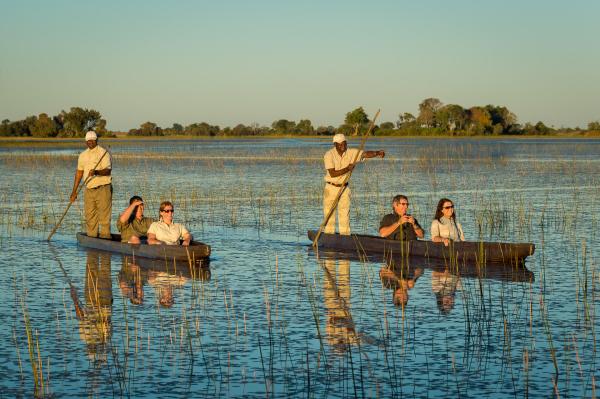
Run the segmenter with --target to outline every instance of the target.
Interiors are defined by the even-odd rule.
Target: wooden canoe
[[[331,234],[321,233],[317,247],[342,251],[356,252],[360,254],[382,254],[395,257],[409,257],[413,256],[436,259],[453,260],[464,262],[473,262],[481,264],[491,263],[514,264],[522,263],[526,258],[534,253],[535,245],[531,243],[468,242],[453,242],[447,248],[444,244],[430,241],[400,241],[387,239],[375,236],[354,234],[348,235]],[[308,237],[312,242],[318,231],[308,230]]]
[[[135,257],[140,257],[152,259],[159,259],[171,261],[198,261],[208,258],[211,253],[211,247],[201,242],[192,241],[189,246],[173,245],[159,245],[135,244],[121,243],[119,234],[112,234],[112,240],[90,237],[81,232],[76,234],[78,243],[81,247],[96,249],[118,253]]]

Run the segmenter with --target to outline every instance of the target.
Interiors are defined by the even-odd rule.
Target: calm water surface
[[[351,226],[354,232],[376,234],[380,217],[389,211],[392,196],[401,192],[410,196],[411,212],[427,231],[439,197],[452,198],[467,239],[535,243],[537,252],[526,262],[526,270],[435,264],[411,258],[396,274],[379,274],[386,265],[382,259],[312,252],[305,231],[316,228],[322,220],[323,154],[332,145],[327,140],[264,140],[132,141],[110,143],[114,166],[113,224],[133,193],[145,197],[147,215],[156,216],[159,202],[168,198],[175,203],[175,220],[187,225],[196,238],[213,245],[211,262],[199,268],[85,250],[77,246],[74,233],[82,229],[82,202],[75,204],[50,244],[44,241],[67,204],[81,142],[72,147],[0,149],[2,200],[0,231],[0,340],[0,392],[2,397],[30,397],[35,393],[63,397],[226,397],[296,396],[301,397],[590,397],[598,394],[600,370],[597,344],[600,280],[599,257],[600,141],[583,139],[505,140],[372,139],[369,148],[387,150],[385,160],[370,160],[359,166],[352,178]],[[407,299],[405,307],[394,305],[394,297]],[[77,308],[86,315],[79,321]]]

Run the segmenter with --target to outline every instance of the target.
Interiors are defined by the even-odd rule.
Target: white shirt
[[[109,153],[104,154],[107,150],[98,145],[96,147],[90,150],[89,148],[84,151],[79,155],[77,169],[83,171],[83,179],[86,180],[89,174],[89,171],[95,168],[96,170],[111,169],[111,157]],[[110,184],[112,180],[112,176],[102,176],[96,175],[88,181],[86,188],[95,188],[103,185]]]
[[[443,238],[447,238],[451,239],[455,241],[465,241],[464,232],[463,234],[462,226],[457,222],[455,223],[453,219],[449,219],[445,217],[441,217],[440,220],[434,219],[431,225],[431,238],[438,236]]]
[[[161,241],[168,245],[178,245],[180,239],[183,239],[184,235],[189,234],[189,231],[182,225],[178,223],[172,223],[169,225],[163,221],[159,221],[151,224],[148,230],[147,234],[155,234],[157,240]]]
[[[330,177],[328,170],[331,169],[339,170],[348,167],[356,158],[356,163],[362,160],[363,151],[359,151],[358,149],[347,149],[341,156],[335,147],[332,148],[324,154],[324,163],[326,171],[324,179],[327,182],[341,185],[346,177],[346,173],[337,177]]]

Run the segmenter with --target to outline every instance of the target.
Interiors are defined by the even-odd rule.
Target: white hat
[[[336,143],[341,143],[346,141],[345,135],[340,133],[333,135],[333,142]]]
[[[85,136],[85,141],[93,140],[97,140],[97,134],[93,131],[88,131]]]

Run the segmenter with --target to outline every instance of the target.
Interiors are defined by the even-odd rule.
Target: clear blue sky
[[[203,121],[224,126],[238,123],[270,125],[275,119],[311,119],[314,125],[341,123],[346,112],[363,105],[371,116],[377,108],[382,108],[382,121],[395,121],[399,112],[417,112],[418,103],[429,96],[467,107],[486,104],[505,105],[523,122],[542,120],[554,126],[584,126],[590,121],[600,119],[600,0],[546,1],[348,1],[111,1],[0,1],[0,118],[14,120],[43,112],[52,115],[76,105],[99,110],[107,120],[109,129],[120,130],[136,127],[149,119],[163,127]]]

